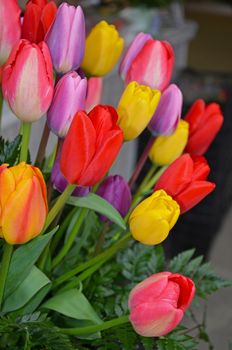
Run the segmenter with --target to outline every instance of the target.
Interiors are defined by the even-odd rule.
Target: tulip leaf
[[[87,208],[93,210],[98,213],[105,216],[120,227],[125,230],[126,228],[125,222],[117,210],[109,203],[105,200],[99,196],[93,193],[89,193],[87,196],[83,197],[70,197],[67,202],[68,204],[79,207]]]
[[[59,227],[56,227],[50,232],[45,235],[37,237],[28,243],[21,246],[14,252],[11,260],[8,275],[6,281],[4,298],[6,298],[15,291],[22,282],[23,282],[30,272],[33,266],[36,262],[44,249],[55,233]]]
[[[40,290],[44,287],[50,284],[51,284],[51,282],[45,274],[40,271],[37,267],[33,266],[33,267],[28,275],[15,291],[5,299],[5,301],[3,305],[3,312],[10,312],[18,309],[22,307]]]

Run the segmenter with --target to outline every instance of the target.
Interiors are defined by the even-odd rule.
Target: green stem
[[[52,268],[54,269],[62,260],[71,248],[75,240],[76,236],[77,235],[84,220],[88,211],[88,209],[84,208],[82,208],[76,222],[75,223],[63,247],[60,251],[59,253],[54,259],[52,263]]]
[[[167,168],[167,166],[163,166],[160,170],[156,172],[154,176],[152,178],[143,189],[144,193],[145,192],[149,190],[154,186],[160,177]]]
[[[44,156],[45,158],[45,153],[49,137],[50,133],[50,130],[47,124],[48,123],[45,123],[43,132],[40,143],[37,154],[35,162],[36,166],[41,167],[43,162]]]
[[[143,187],[147,185],[147,184],[154,174],[157,168],[157,165],[152,164],[151,168],[150,169],[143,180],[138,189],[136,193],[137,195],[137,193],[141,193],[143,191]]]
[[[109,222],[105,222],[103,226],[102,230],[96,244],[95,249],[94,255],[98,255],[101,252],[102,248],[103,245],[105,240],[105,236],[109,228]]]
[[[22,122],[22,141],[20,153],[20,162],[27,161],[28,151],[29,144],[30,138],[31,127],[31,123]]]
[[[3,102],[4,100],[3,99],[2,90],[0,86],[0,131],[1,133],[2,121],[2,116]]]
[[[0,271],[0,307],[1,309],[4,294],[6,278],[7,278],[8,271],[12,255],[13,251],[13,245],[11,245],[7,243],[5,243],[1,266]]]
[[[121,249],[125,247],[127,243],[130,239],[131,238],[131,234],[129,232],[128,234],[124,236],[124,237],[109,248],[97,256],[88,261],[67,272],[58,278],[53,282],[53,287],[56,287],[72,277],[81,272],[85,270],[93,265],[100,263],[103,260],[108,260]]]
[[[89,326],[85,327],[77,328],[61,328],[60,331],[65,334],[76,335],[80,335],[78,336],[84,335],[96,333],[96,332],[101,331],[114,327],[124,324],[129,322],[129,318],[128,315],[125,315],[118,318],[110,320],[98,325]]]

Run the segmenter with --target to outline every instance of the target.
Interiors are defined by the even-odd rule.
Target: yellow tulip
[[[110,25],[105,21],[101,21],[94,27],[88,36],[86,40],[86,46],[84,58],[82,63],[82,67],[85,72],[90,75],[95,76],[104,76],[112,70],[114,66],[117,62],[122,52],[124,44],[124,40],[120,36],[114,25]]]
[[[128,84],[122,95],[118,105],[117,111],[119,116],[118,123],[124,134],[124,139],[128,141],[134,139],[141,134],[144,129],[146,128],[152,117],[156,109],[160,99],[161,94],[159,90],[154,90],[147,86],[140,85],[136,82],[132,82]]]
[[[180,208],[177,202],[163,190],[158,190],[149,197],[140,203],[132,212],[129,219],[129,225],[132,236],[138,241],[144,244],[151,245],[155,245],[160,243],[165,240],[169,233],[169,232],[175,224],[179,216],[180,212]]]
[[[185,121],[181,119],[175,131],[172,135],[168,136],[160,136],[155,140],[153,145],[150,151],[149,156],[150,160],[155,164],[163,166],[171,164],[175,160],[182,154],[184,150],[188,140],[189,130],[189,124]]]

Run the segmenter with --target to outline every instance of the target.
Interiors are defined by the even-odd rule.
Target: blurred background
[[[184,102],[183,115],[191,104],[199,97],[209,102],[214,101],[219,102],[224,113],[225,120],[222,130],[206,155],[212,170],[210,179],[217,184],[215,192],[187,214],[181,217],[168,239],[165,248],[168,256],[172,256],[180,251],[195,247],[197,256],[202,254],[211,261],[216,271],[224,277],[232,279],[232,234],[231,230],[232,222],[232,74],[232,1],[207,1],[201,0],[189,1],[153,0],[84,0],[80,1],[68,0],[69,4],[82,5],[85,11],[87,22],[87,31],[99,20],[104,19],[111,23],[115,24],[123,37],[127,46],[135,35],[141,31],[151,33],[155,38],[168,41],[173,45],[175,53],[175,72],[172,80],[179,85],[184,95]],[[231,289],[225,289],[216,294],[209,300],[208,313],[208,330],[216,349],[226,350],[232,338],[232,308]],[[114,169],[114,173],[120,172],[129,179],[136,158],[144,147],[147,139],[146,131],[139,144],[135,142],[131,142],[125,145],[120,158]],[[104,79],[104,94],[102,102],[116,106],[123,89],[123,85],[115,69],[111,74]],[[3,128],[4,136],[11,138],[17,133],[18,128],[17,121],[12,117],[5,106],[5,115]],[[34,128],[31,144],[32,156],[36,153],[38,146],[38,140],[42,132],[44,121],[40,121]],[[19,3],[23,9],[27,1],[23,0]],[[209,348],[203,342],[201,350]],[[52,137],[50,143],[50,151],[53,143]]]

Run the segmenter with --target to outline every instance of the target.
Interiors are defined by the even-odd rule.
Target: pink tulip
[[[21,31],[20,14],[21,11],[16,0],[0,0],[0,66],[5,63],[12,49],[19,40],[21,35]]]
[[[191,303],[195,293],[195,286],[192,280],[184,276],[177,273],[165,272],[161,272],[150,276],[133,288],[129,296],[130,320],[136,332],[142,336],[153,337],[160,337],[172,331],[181,321],[184,315],[184,312],[187,310]]]
[[[53,73],[51,59],[48,47],[43,41],[39,45],[33,44],[28,41],[23,39],[18,44],[12,51],[3,69],[2,88],[4,97],[8,102],[11,109],[20,120],[24,122],[33,122],[41,118],[47,111],[51,103],[53,95]]]
[[[136,81],[140,84],[149,86],[154,89],[164,90],[169,84],[172,74],[174,62],[174,54],[172,46],[167,42],[153,39],[149,34],[139,33],[135,38],[129,47],[121,63],[119,71],[121,76],[126,83],[127,84],[132,81]]]
[[[88,84],[87,95],[86,99],[85,108],[88,112],[92,110],[95,106],[101,103],[102,92],[103,86],[103,79],[100,77],[92,77],[88,79]]]

